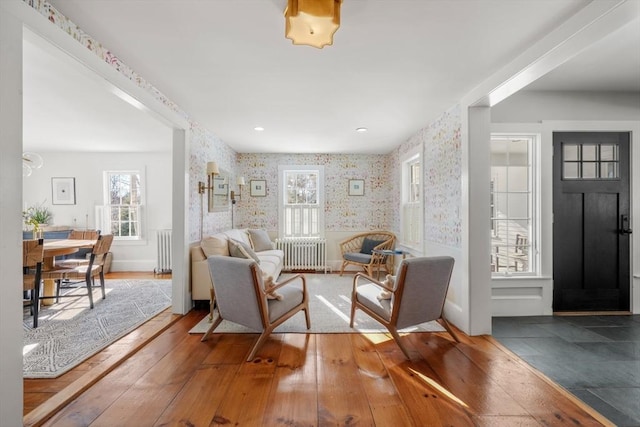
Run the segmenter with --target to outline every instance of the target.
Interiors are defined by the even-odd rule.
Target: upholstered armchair
[[[371,231],[354,235],[339,243],[343,261],[342,264],[340,274],[342,276],[347,265],[352,264],[361,267],[369,276],[373,276],[374,269],[383,267],[387,273],[391,273],[388,264],[388,255],[373,252],[379,250],[390,250],[394,249],[395,241],[395,234],[385,231]]]
[[[459,343],[459,338],[445,318],[443,311],[445,301],[454,264],[454,258],[446,256],[439,257],[417,257],[403,260],[398,270],[398,274],[392,285],[379,281],[362,273],[357,273],[353,281],[352,301],[350,323],[353,328],[356,309],[359,309],[386,327],[406,357],[410,359],[409,352],[402,342],[399,335],[398,330],[435,320],[445,328],[455,341]]]
[[[310,322],[306,284],[306,279],[304,275],[296,274],[280,282],[274,282],[267,290],[260,269],[255,260],[235,257],[213,255],[207,259],[211,276],[217,310],[216,314],[211,325],[201,340],[206,341],[211,333],[218,327],[224,319],[261,332],[260,336],[249,353],[247,361],[251,361],[273,330],[282,323],[301,310],[305,311],[306,325],[310,329]]]

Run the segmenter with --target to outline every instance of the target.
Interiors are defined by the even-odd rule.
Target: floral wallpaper
[[[460,107],[456,105],[432,123],[419,131],[396,149],[391,156],[390,162],[393,166],[392,176],[397,178],[393,180],[391,192],[395,195],[394,206],[400,206],[401,159],[422,143],[423,149],[424,216],[424,239],[427,244],[431,242],[454,247],[461,247],[462,234],[461,229],[461,197],[462,175],[461,128]],[[391,223],[392,228],[398,232],[400,228],[400,212],[394,212]]]
[[[394,201],[390,196],[391,182],[389,163],[390,155],[328,154],[238,154],[237,174],[245,177],[247,185],[241,200],[236,206],[236,226],[264,228],[270,231],[278,231],[277,215],[278,211],[278,165],[324,165],[325,185],[325,231],[389,229],[392,221]],[[251,180],[267,180],[267,197],[250,197],[248,186]],[[349,179],[363,179],[365,183],[364,196],[349,196],[348,191]]]
[[[460,248],[462,244],[461,192],[462,188],[462,150],[460,106],[456,105],[424,129],[423,137],[424,141],[424,172],[425,200],[424,231],[425,241]]]

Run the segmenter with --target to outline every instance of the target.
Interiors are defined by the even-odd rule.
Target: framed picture
[[[266,195],[266,180],[250,180],[250,196],[255,197],[265,197]]]
[[[213,194],[215,195],[219,195],[226,196],[227,192],[227,186],[225,178],[220,176],[216,176],[213,180]]]
[[[71,177],[52,177],[52,204],[63,205],[76,205],[75,186],[75,178]]]
[[[352,196],[363,196],[364,194],[364,180],[362,179],[350,179],[349,182],[349,195]]]

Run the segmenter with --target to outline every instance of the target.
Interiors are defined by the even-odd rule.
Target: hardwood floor
[[[528,426],[551,425],[592,426],[612,424],[540,374],[489,337],[466,337],[463,343],[455,344],[447,334],[414,333],[403,337],[412,353],[412,361],[407,361],[395,343],[384,334],[275,334],[267,341],[252,363],[244,360],[257,334],[215,334],[205,343],[200,342],[200,335],[189,335],[187,331],[207,313],[203,310],[195,310],[182,317],[166,312],[100,355],[64,376],[53,380],[25,380],[25,425],[66,426],[147,426],[173,425],[196,426],[234,425],[249,426],[338,426],[342,425],[385,426]],[[134,346],[138,350],[116,367],[108,367],[111,361]],[[39,393],[47,393],[51,396],[36,408]],[[62,409],[47,420],[49,409],[59,405]],[[91,380],[84,385],[76,383],[82,378]],[[27,400],[33,410],[26,412]]]

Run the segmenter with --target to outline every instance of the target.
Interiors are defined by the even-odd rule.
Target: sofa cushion
[[[229,252],[230,256],[234,257],[250,259],[254,259],[258,263],[260,263],[260,260],[256,254],[249,245],[243,242],[235,240],[230,238],[228,241]]]
[[[224,234],[229,237],[227,238],[233,239],[237,241],[245,243],[245,244],[250,246],[251,244],[248,233],[245,229],[232,229],[230,230],[224,231]]]
[[[253,249],[257,252],[273,249],[273,245],[271,240],[266,230],[262,229],[248,229],[249,238],[251,242]]]
[[[212,256],[216,255],[229,256],[229,252],[227,238],[225,235],[217,234],[219,235],[214,235],[203,238],[200,245],[206,257]]]
[[[381,241],[370,239],[365,237],[363,241],[360,253],[371,255],[374,248],[379,245],[385,242],[383,241],[385,240],[379,240]]]

